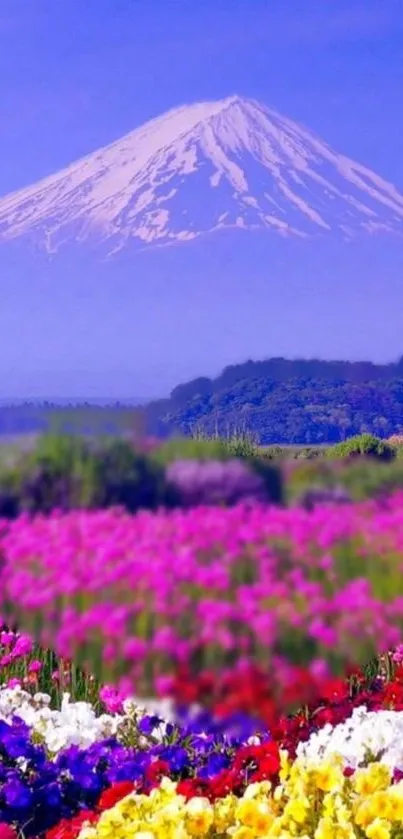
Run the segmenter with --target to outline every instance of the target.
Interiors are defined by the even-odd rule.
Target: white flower
[[[39,706],[49,706],[51,701],[51,698],[49,694],[42,693],[38,692],[33,696],[33,700],[36,705]]]
[[[104,714],[98,717],[90,703],[82,702],[72,703],[68,692],[63,695],[60,711],[49,708],[50,698],[47,694],[37,694],[33,697],[18,687],[13,689],[5,688],[0,688],[0,718],[10,723],[13,716],[17,716],[21,719],[36,733],[40,735],[49,751],[55,755],[62,749],[71,745],[76,745],[83,748],[87,747],[96,741],[116,734],[119,725],[124,717],[117,715],[112,716]]]
[[[364,706],[354,709],[352,716],[344,722],[335,726],[327,725],[322,729],[312,734],[307,742],[298,744],[297,754],[313,760],[320,758],[325,759],[336,753],[341,755],[346,765],[355,768],[364,763],[370,754],[379,758],[379,760],[391,768],[403,769],[403,713],[398,711],[381,710],[377,711],[368,711]]]
[[[133,698],[128,698],[123,701],[123,707],[124,713],[128,716],[135,716],[140,710],[138,705]]]

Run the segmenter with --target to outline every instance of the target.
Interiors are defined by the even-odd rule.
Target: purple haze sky
[[[145,121],[179,104],[237,93],[253,97],[310,127],[334,148],[370,167],[403,191],[403,4],[398,0],[156,0],[0,0],[0,196],[29,184],[128,132]],[[203,338],[200,353],[189,353],[189,364],[176,363],[163,346],[150,350],[150,367],[141,364],[136,346],[119,334],[119,296],[112,284],[99,290],[95,282],[82,292],[86,279],[71,275],[68,293],[53,290],[52,307],[45,298],[46,282],[43,277],[13,275],[0,262],[2,306],[0,313],[0,395],[48,394],[145,395],[164,392],[181,378],[218,373],[223,363],[288,351],[281,339],[257,343],[246,317],[238,345],[235,327],[228,347],[228,331],[222,333],[227,350],[219,351]],[[327,326],[317,344],[296,337],[288,353],[317,351],[327,358],[346,350],[352,358],[365,355],[385,360],[403,352],[403,336],[399,345],[398,321],[381,330],[371,345],[379,292],[397,260],[379,255],[366,289],[367,277],[362,278],[362,308],[372,307],[365,333],[350,322],[350,345],[330,339]],[[105,343],[95,321],[115,307],[108,336],[110,363],[98,353]],[[391,278],[390,294],[403,312],[403,274]],[[305,309],[289,314],[295,336]],[[320,294],[332,294],[336,277],[325,282]],[[340,332],[342,300],[334,304]],[[239,313],[246,304],[244,290],[239,290]],[[149,290],[144,298],[153,309],[152,296]],[[94,315],[84,320],[83,305]],[[74,323],[74,298],[80,313]],[[12,344],[19,340],[19,347],[13,355]],[[69,312],[72,332],[66,326]],[[219,324],[213,338],[219,340]],[[255,293],[262,291],[258,280]]]

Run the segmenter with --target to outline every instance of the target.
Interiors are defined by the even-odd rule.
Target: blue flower
[[[163,720],[159,717],[155,715],[147,715],[142,718],[138,723],[138,727],[140,732],[144,735],[150,735],[153,731],[163,723]]]
[[[208,759],[204,767],[201,768],[198,774],[204,779],[208,779],[212,778],[228,767],[230,763],[230,758],[225,754],[212,754]]]
[[[161,759],[167,761],[172,771],[176,773],[181,771],[185,768],[189,766],[189,756],[187,750],[178,746],[171,746],[162,750],[160,754]]]
[[[7,806],[14,811],[27,811],[32,802],[33,796],[32,790],[27,785],[16,779],[6,781],[2,788],[2,795]]]

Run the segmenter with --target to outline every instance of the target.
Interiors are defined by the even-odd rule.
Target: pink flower
[[[392,657],[393,661],[398,664],[401,664],[403,661],[403,644],[399,644],[401,645],[398,645]]]
[[[13,659],[12,654],[8,653],[6,654],[0,658],[0,667],[6,667],[10,665],[12,663]]]
[[[20,635],[17,639],[16,643],[13,649],[13,659],[31,654],[33,646],[33,642],[31,637],[27,635]]]
[[[0,644],[4,646],[11,646],[14,642],[16,637],[14,633],[12,632],[8,632],[4,631],[0,633]]]
[[[109,713],[119,713],[122,708],[122,700],[117,690],[113,686],[105,685],[100,689],[99,694],[101,700]]]
[[[6,823],[0,822],[0,839],[17,839],[17,833],[15,829]]]
[[[21,686],[21,680],[17,678],[12,678],[8,680],[7,684],[7,688],[12,689],[16,688]]]
[[[28,672],[33,674],[35,673],[39,673],[42,669],[42,663],[38,660],[34,660],[29,664],[28,671]]]

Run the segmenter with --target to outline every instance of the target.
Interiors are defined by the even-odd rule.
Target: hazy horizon
[[[234,9],[226,2],[155,1],[154,5],[128,0],[37,0],[32,6],[20,0],[3,0],[0,11],[0,197],[36,183],[180,105],[217,100],[236,94],[260,102],[313,131],[341,157],[348,156],[403,193],[403,157],[400,150],[403,122],[401,45],[403,37],[403,7],[395,0],[381,6],[377,0],[331,0],[322,7],[302,7],[298,0],[265,2],[239,2]],[[222,232],[148,253],[125,251],[111,262],[68,241],[64,258],[44,256],[18,239],[5,244],[0,226],[0,394],[12,399],[54,393],[67,400],[71,393],[83,393],[82,399],[128,399],[132,393],[146,400],[168,394],[176,385],[201,375],[215,377],[226,365],[273,356],[316,356],[385,362],[401,355],[403,236],[384,233],[345,243],[319,237],[310,242],[285,240],[273,233]],[[202,190],[193,196],[185,184],[181,189],[181,202],[197,203],[202,222],[210,209],[210,195]],[[325,209],[321,195],[311,198],[316,211],[331,209],[331,194]],[[311,196],[305,184],[298,188],[306,206]],[[220,200],[225,202],[230,193],[224,184]],[[336,177],[331,186],[346,190]]]

